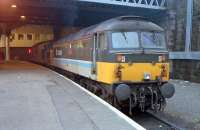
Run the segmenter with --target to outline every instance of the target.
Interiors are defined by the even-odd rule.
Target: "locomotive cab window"
[[[139,43],[139,36],[137,32],[113,32],[111,38],[112,36],[112,48],[115,49],[126,49],[135,48],[139,48],[140,44]]]
[[[164,33],[160,32],[142,32],[141,35],[142,46],[145,48],[150,48],[161,49],[165,49],[166,47],[166,41]]]
[[[107,41],[106,34],[105,33],[101,33],[100,35],[99,33],[99,49],[102,50],[106,50],[107,48]]]

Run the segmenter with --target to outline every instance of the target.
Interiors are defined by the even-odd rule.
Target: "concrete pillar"
[[[9,35],[11,30],[10,29],[9,25],[4,23],[1,23],[0,25],[2,36],[2,43],[5,49],[5,54],[4,52],[5,57],[5,61],[9,61],[10,59],[10,52],[9,39]]]
[[[5,38],[5,44],[6,52],[5,59],[6,61],[10,61],[10,50],[9,41],[9,37],[7,35]]]
[[[191,41],[192,37],[192,21],[193,17],[192,19],[193,15],[193,0],[187,0],[187,14],[186,18],[187,16],[186,29],[186,33],[185,46],[185,50],[186,52],[190,52],[191,50],[191,43],[192,39]]]
[[[5,49],[5,61],[9,61],[10,59],[10,53],[9,49],[10,51],[9,46],[9,39],[7,35],[4,34],[0,37],[3,37],[1,39],[1,43],[2,43]]]

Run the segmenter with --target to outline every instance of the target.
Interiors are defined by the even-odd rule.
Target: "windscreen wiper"
[[[125,34],[125,32],[121,32],[127,44],[128,44],[128,42],[127,38]]]

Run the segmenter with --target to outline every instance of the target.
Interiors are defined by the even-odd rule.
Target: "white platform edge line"
[[[106,102],[102,99],[97,96],[81,86],[73,81],[58,73],[52,70],[51,71],[67,80],[68,81],[69,81],[73,84],[79,88],[83,91],[87,93],[87,94],[91,96],[98,101],[107,107],[112,111],[118,115],[119,117],[123,119],[127,122],[132,126],[138,130],[147,130],[140,125],[135,122],[130,118],[121,112],[117,109],[112,106],[108,103]]]

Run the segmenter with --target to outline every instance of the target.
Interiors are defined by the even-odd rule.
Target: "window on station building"
[[[47,40],[47,34],[43,34],[43,39],[46,40]]]
[[[12,41],[15,40],[15,34],[11,34],[9,38],[11,42]]]
[[[47,38],[46,34],[40,34],[40,39],[43,40],[47,40]]]
[[[24,40],[24,35],[22,34],[18,34],[18,40]]]
[[[35,40],[40,40],[40,34],[35,34]]]
[[[52,34],[48,34],[47,36],[47,40],[52,40],[52,36],[53,38]]]
[[[27,40],[33,40],[33,38],[32,34],[27,34]]]

